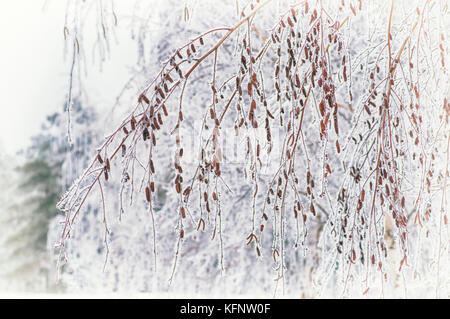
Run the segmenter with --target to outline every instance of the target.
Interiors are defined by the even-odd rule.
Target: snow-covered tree
[[[232,295],[347,296],[416,296],[421,294],[447,298],[450,288],[447,209],[450,116],[448,62],[448,8],[443,1],[283,1],[258,0],[247,3],[220,1],[180,5],[173,3],[142,9],[143,1],[137,1],[130,29],[138,47],[137,66],[117,100],[116,112],[106,126],[107,134],[87,167],[57,205],[66,215],[56,220],[52,240],[59,230],[60,261],[68,261],[63,279],[72,289],[205,294],[209,296]],[[99,43],[103,46],[119,20],[113,6],[99,6]],[[72,72],[80,43],[74,33],[83,23],[75,10],[67,10],[74,22],[64,29],[74,42]],[[159,20],[159,28],[149,25]],[[132,83],[140,88],[137,94]]]

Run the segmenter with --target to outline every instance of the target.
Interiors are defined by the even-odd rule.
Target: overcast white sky
[[[0,36],[1,42],[0,63],[0,142],[6,153],[12,153],[28,145],[29,137],[37,133],[47,114],[56,111],[64,100],[63,90],[66,85],[66,78],[63,57],[63,39],[62,30],[64,23],[65,1],[22,0],[0,1]]]
[[[29,145],[30,137],[38,133],[47,116],[55,111],[60,110],[65,101],[68,87],[68,76],[70,65],[70,58],[64,59],[64,42],[63,31],[66,8],[66,1],[58,0],[16,0],[14,1],[0,1],[0,148],[0,152],[5,152],[11,154]],[[127,79],[127,65],[132,65],[135,61],[135,45],[126,41],[131,41],[126,27],[118,31],[119,45],[112,44],[111,57],[104,65],[103,72],[99,74],[99,68],[92,68],[85,83],[94,99],[89,99],[97,107],[106,107],[110,101],[104,99],[103,91],[118,92]],[[118,2],[122,14],[131,6],[132,1]]]

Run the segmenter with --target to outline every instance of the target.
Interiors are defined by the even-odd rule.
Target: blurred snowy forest
[[[342,0],[337,1],[149,0],[121,1],[103,0],[68,0],[62,31],[67,65],[67,92],[54,92],[67,98],[57,113],[49,115],[39,135],[32,138],[32,146],[15,156],[4,154],[0,155],[0,225],[0,292],[148,294],[152,296],[203,297],[291,297],[298,298],[345,297],[448,298],[450,294],[450,266],[448,216],[449,183],[450,107],[449,59],[450,11],[445,0],[377,1]],[[130,62],[128,54],[121,63],[129,68],[126,78],[114,76],[114,67],[107,63],[114,51],[132,43],[135,54]],[[112,85],[96,83],[96,90],[90,86],[92,69],[110,73]],[[92,97],[98,94],[109,101],[106,110],[92,103]]]

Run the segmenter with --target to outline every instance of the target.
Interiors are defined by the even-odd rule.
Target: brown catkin
[[[149,187],[146,187],[145,191],[146,193],[146,198],[149,203],[150,201],[150,191]]]
[[[290,18],[289,16],[287,19],[288,23],[292,29],[294,26],[294,25],[291,19]]]
[[[143,94],[142,97],[143,101],[147,104],[150,104],[150,102],[148,98]]]
[[[339,135],[339,131],[338,124],[337,116],[334,116],[334,126],[336,135]]]
[[[314,205],[311,203],[310,207],[310,211],[315,217],[316,214]]]
[[[153,160],[150,160],[150,168],[152,173],[154,174],[155,172],[154,163],[153,165]]]
[[[165,99],[165,95],[162,89],[160,88],[157,89],[157,90],[160,96],[164,99]]]

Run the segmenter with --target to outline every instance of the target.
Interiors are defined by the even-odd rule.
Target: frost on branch
[[[132,287],[145,291],[162,291],[169,289],[164,279],[186,291],[211,291],[211,281],[222,286],[221,274],[243,286],[242,293],[265,292],[298,294],[300,288],[305,296],[385,293],[385,285],[397,285],[400,272],[412,278],[427,277],[425,287],[433,287],[437,295],[448,292],[448,274],[441,273],[448,261],[447,211],[449,116],[446,29],[438,7],[432,0],[419,7],[393,2],[364,4],[360,1],[302,1],[295,4],[267,0],[250,2],[235,13],[236,8],[221,2],[213,10],[225,17],[230,27],[217,26],[214,14],[204,14],[188,27],[165,11],[154,13],[166,16],[167,29],[175,32],[152,41],[154,54],[165,61],[133,100],[134,105],[123,120],[105,139],[86,170],[62,198],[59,207],[66,213],[60,243],[61,258],[65,256],[72,232],[83,234],[76,222],[83,218],[85,205],[95,205],[98,223],[87,239],[77,238],[76,245],[83,245],[83,240],[94,241],[105,254],[105,282],[114,282],[113,289]],[[182,34],[189,34],[188,40],[167,54],[168,37],[179,40]],[[436,259],[429,278],[427,272],[429,254]],[[138,270],[124,269],[128,257]],[[134,272],[145,278],[145,284],[135,282]],[[115,281],[106,281],[112,272],[114,268]],[[442,21],[433,26],[426,19]]]

